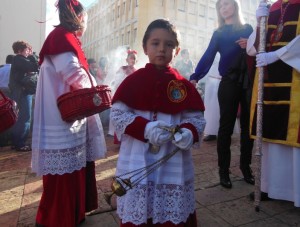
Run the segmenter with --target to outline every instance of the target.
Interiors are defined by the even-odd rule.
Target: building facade
[[[43,43],[45,39],[45,23],[39,23],[46,20],[46,0],[32,1],[34,0],[2,0],[0,10],[0,65],[5,63],[6,56],[9,54],[13,54],[12,46],[13,42],[20,40],[26,41],[32,45],[34,51],[39,52]]]
[[[213,32],[217,26],[217,18],[215,6],[217,0],[97,0],[88,10],[89,19],[88,28],[83,38],[83,43],[85,52],[88,57],[92,57],[98,60],[103,56],[110,56],[113,51],[121,47],[129,48],[137,50],[139,54],[139,58],[143,57],[142,40],[145,31],[149,23],[158,18],[167,18],[174,23],[179,30],[181,35],[181,48],[185,48],[189,49],[191,58],[194,62],[198,62],[207,47]],[[256,23],[255,11],[260,0],[241,0],[241,7],[245,21],[255,27]]]

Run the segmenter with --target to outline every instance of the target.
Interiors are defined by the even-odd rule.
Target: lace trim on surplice
[[[199,148],[201,143],[204,130],[205,129],[206,121],[204,118],[204,113],[202,112],[200,112],[199,115],[188,118],[181,122],[181,124],[186,123],[190,123],[195,126],[196,129],[199,137],[199,142],[193,144],[193,148]]]
[[[118,134],[118,138],[119,137],[124,133],[127,126],[132,123],[137,116],[135,113],[129,111],[123,110],[122,109],[117,107],[118,108],[113,107],[111,110],[110,116],[113,121],[113,124],[115,128],[115,132]],[[123,106],[125,107],[125,105],[121,105]],[[119,104],[120,107],[121,104]]]
[[[154,185],[154,182],[149,182],[148,185],[139,185],[127,192],[126,195],[117,198],[118,206],[117,212],[123,223],[130,222],[136,225],[139,225],[143,223],[147,223],[147,219],[152,218],[154,223],[163,223],[169,221],[175,224],[186,221],[189,215],[193,213],[195,209],[195,199],[193,182],[189,182],[184,185],[164,184]]]
[[[86,166],[87,157],[86,152],[87,148],[86,144],[82,144],[82,145],[71,148],[65,149],[51,149],[53,150],[45,149],[39,151],[39,157],[35,156],[36,159],[32,159],[32,166],[39,169],[32,169],[39,175],[56,174],[61,175],[67,173],[71,173],[82,168]],[[32,152],[38,152],[37,150]]]

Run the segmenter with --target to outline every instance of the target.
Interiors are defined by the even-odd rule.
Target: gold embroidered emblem
[[[177,103],[181,102],[186,98],[187,94],[186,86],[185,86],[183,82],[177,80],[173,80],[169,82],[167,90],[168,97],[171,102],[175,102]]]

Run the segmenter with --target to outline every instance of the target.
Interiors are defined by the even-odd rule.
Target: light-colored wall
[[[45,21],[46,15],[46,0],[1,0],[0,13],[0,65],[5,63],[6,56],[9,54],[13,54],[12,46],[13,42],[18,40],[22,40],[26,41],[32,45],[34,51],[39,52],[43,43],[45,39],[45,24],[36,22],[39,21]]]
[[[88,10],[89,17],[88,28],[86,33],[83,38],[83,47],[87,56],[95,58],[98,61],[101,56],[105,56],[122,46],[127,46],[138,51],[138,58],[145,57],[142,48],[142,39],[145,31],[150,22],[158,18],[169,18],[177,27],[181,34],[181,48],[189,48],[192,60],[197,63],[207,47],[213,32],[217,26],[217,17],[215,7],[216,0],[97,0]],[[255,12],[260,0],[241,0],[242,11],[246,22],[255,27],[256,23]],[[125,34],[129,34],[129,39],[127,39]],[[125,5],[125,12],[123,9]]]

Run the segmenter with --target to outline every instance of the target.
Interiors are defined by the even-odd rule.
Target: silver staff
[[[258,213],[260,211],[261,191],[261,167],[262,145],[262,137],[263,115],[263,98],[264,76],[264,67],[259,67],[258,87],[257,108],[256,134],[257,138],[256,139],[256,147],[255,160],[254,160],[256,164],[255,181],[254,200],[255,209]],[[267,17],[263,17],[260,19],[259,42],[258,53],[263,53],[265,52],[266,42],[266,25]],[[267,3],[267,0],[265,0],[265,3]]]

